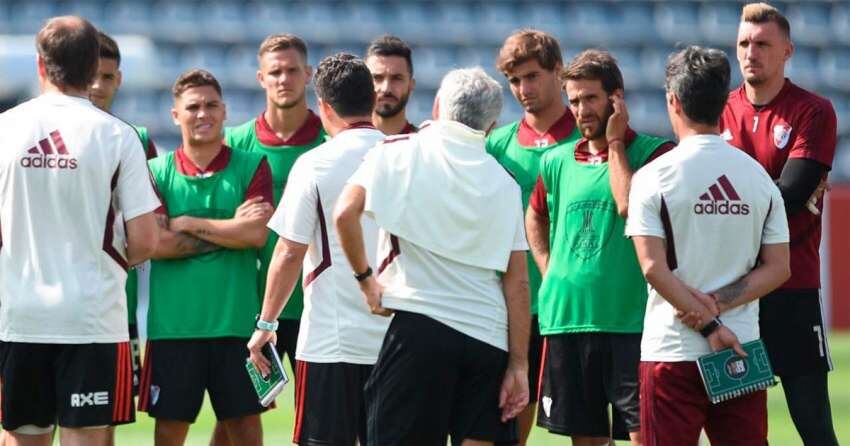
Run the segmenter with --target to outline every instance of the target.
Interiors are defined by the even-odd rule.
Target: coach
[[[527,360],[529,313],[525,239],[520,189],[503,168],[485,150],[485,133],[493,127],[502,105],[501,86],[479,68],[452,70],[443,79],[434,104],[432,121],[425,123],[417,134],[391,137],[372,151],[344,189],[334,215],[340,240],[372,312],[384,314],[396,311],[366,389],[370,445],[444,444],[450,433],[453,445],[518,441],[514,418],[528,403]],[[378,281],[374,276],[366,257],[359,220],[363,212],[373,216],[382,231],[378,249]]]

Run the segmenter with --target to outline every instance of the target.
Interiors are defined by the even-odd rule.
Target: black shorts
[[[529,369],[528,377],[529,389],[529,404],[532,405],[538,402],[539,389],[542,354],[543,338],[540,333],[538,315],[533,315],[531,320],[528,355]]]
[[[125,424],[135,422],[135,416],[132,397],[132,373],[129,343],[77,344],[52,344],[0,342],[0,409],[3,430],[14,430],[25,425],[45,427],[57,424],[62,427],[77,428]]]
[[[460,445],[465,438],[512,444],[518,440],[515,419],[503,424],[498,404],[501,385],[508,359],[507,352],[468,336],[424,315],[397,310],[385,337],[377,362],[365,388],[368,417],[368,446],[437,445],[444,446],[450,434],[453,445]]]
[[[299,381],[296,387],[296,406],[293,442],[303,446],[324,445],[333,445],[348,446],[357,444],[366,445],[366,412],[364,398],[364,387],[373,366],[345,363],[320,363],[297,361]]]
[[[211,404],[218,420],[237,418],[262,413],[265,408],[261,406],[245,366],[248,355],[247,344],[248,338],[224,338],[172,340],[153,340],[147,342],[139,399],[139,410],[146,412],[153,418],[193,423],[202,407],[205,390],[209,392]]]
[[[300,328],[300,319],[278,319],[279,324],[276,333],[277,340],[275,346],[278,356],[282,359],[287,355],[292,372],[297,375],[297,369],[295,359],[297,340]],[[297,381],[297,376],[293,379],[293,383]]]
[[[134,397],[138,396],[141,367],[141,356],[137,324],[131,323],[128,325],[129,337],[129,343],[131,351],[132,370],[132,393]]]
[[[639,367],[641,334],[587,333],[545,335],[543,368],[537,424],[556,434],[580,436],[607,437],[612,434],[615,439],[629,440],[629,432],[640,431],[638,371]],[[608,405],[612,406],[613,419],[609,424]]]
[[[817,289],[812,290],[777,290],[759,299],[760,309],[759,319],[760,335],[766,346],[775,375],[791,377],[833,370],[821,309],[820,293]]]

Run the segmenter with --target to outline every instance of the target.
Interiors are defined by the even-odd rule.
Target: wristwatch
[[[260,330],[274,332],[277,330],[279,323],[277,319],[272,322],[268,322],[261,319],[259,313],[256,317],[256,323],[255,328]]]
[[[354,276],[357,281],[361,282],[365,280],[372,275],[373,271],[371,267],[367,267],[367,268],[363,273],[359,273],[359,274],[355,272]]]
[[[717,317],[716,317],[710,321],[702,327],[699,331],[702,336],[706,338],[708,337],[722,325],[722,321]]]

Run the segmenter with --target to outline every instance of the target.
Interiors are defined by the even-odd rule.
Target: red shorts
[[[764,446],[767,442],[767,420],[766,391],[760,391],[716,404],[709,401],[695,362],[642,362],[640,364],[640,404],[641,432],[645,446],[694,446],[698,444],[701,431],[704,427],[711,444]]]

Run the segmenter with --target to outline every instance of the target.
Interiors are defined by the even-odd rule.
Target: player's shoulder
[[[487,135],[486,142],[486,149],[489,154],[496,156],[505,151],[508,146],[516,136],[520,121],[515,121],[494,129]]]
[[[163,171],[167,167],[169,163],[173,163],[174,157],[174,151],[169,151],[149,160],[148,161],[148,166],[152,173],[156,174]]]
[[[791,83],[788,90],[789,107],[800,112],[816,112],[833,115],[835,114],[833,105],[828,98],[821,96],[816,93]]]
[[[254,137],[255,133],[255,128],[256,118],[251,119],[234,127],[226,127],[224,131],[225,139],[226,142],[230,147],[241,150],[245,148],[247,141]]]

